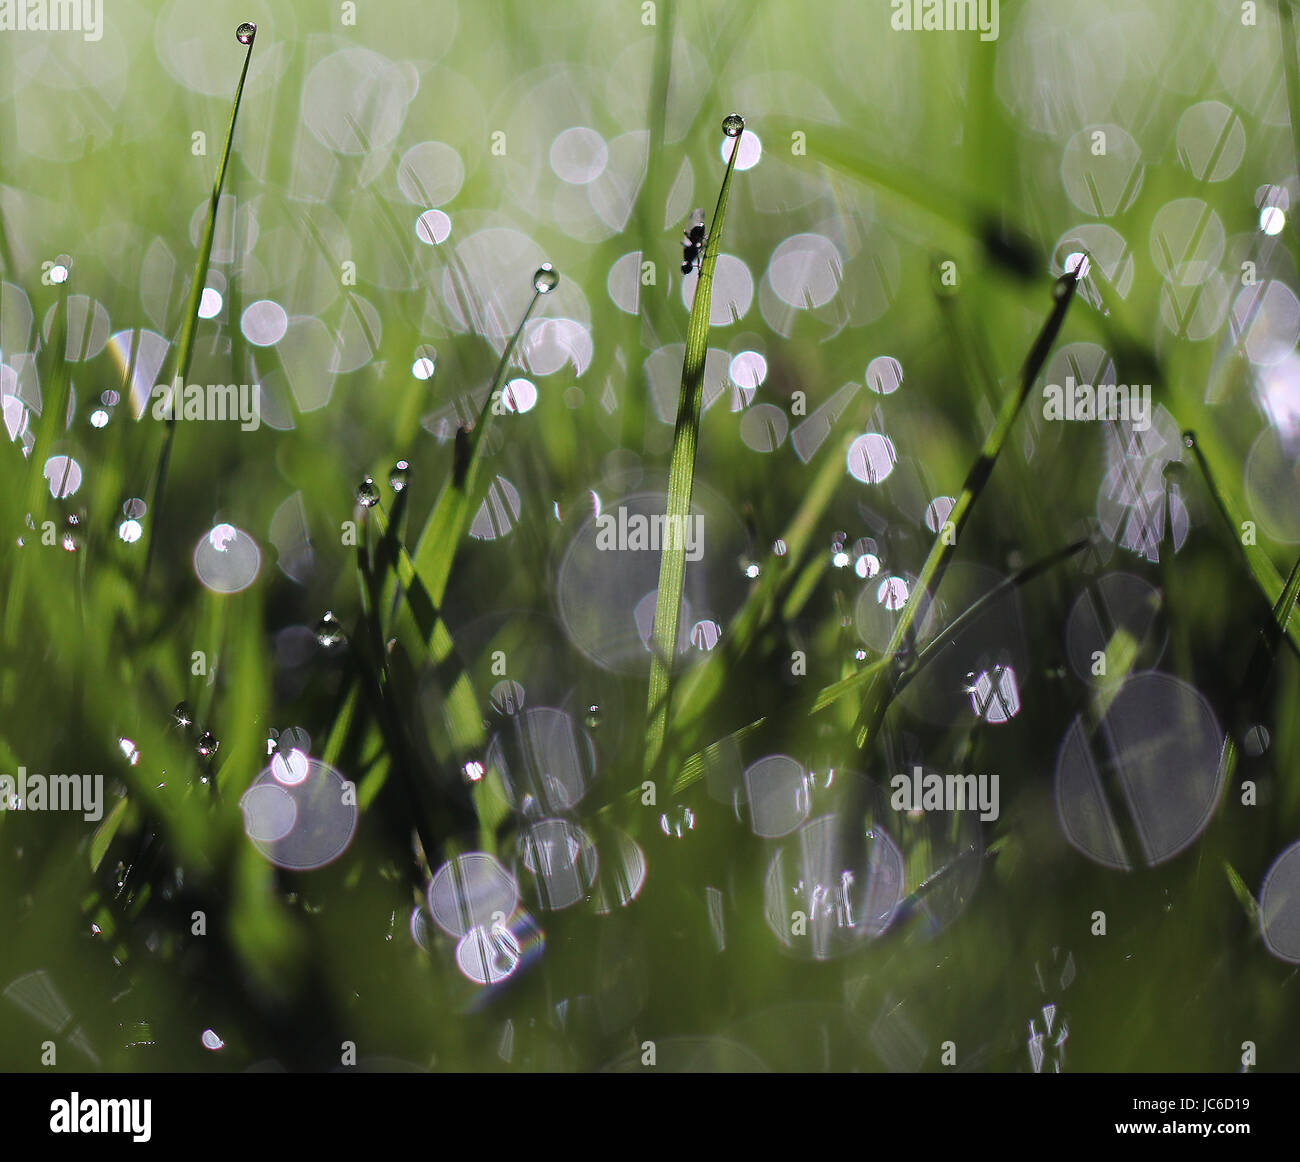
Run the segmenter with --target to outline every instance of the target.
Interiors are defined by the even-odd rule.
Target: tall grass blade
[[[1056,303],[1023,364],[1018,392],[1007,398],[994,428],[968,473],[961,492],[949,516],[949,530],[938,533],[882,656],[891,663],[911,644],[916,620],[923,602],[937,590],[972,510],[988,481],[1014,424],[1049,354],[1063,324],[1078,287],[1080,268],[1059,278],[1053,288]],[[873,699],[870,695],[859,720],[856,742],[860,750],[877,729],[889,701],[881,694]]]
[[[177,391],[183,389],[192,359],[202,294],[206,286],[221,196],[233,143],[233,138],[256,35],[256,26],[241,25],[237,33],[237,42],[246,45],[246,53],[234,96],[224,144],[218,167],[178,340],[176,361],[169,402],[175,403]],[[164,443],[150,488],[150,529],[144,567],[147,576],[152,561],[155,542],[153,532],[158,526],[175,433],[175,414],[167,420]],[[248,35],[244,30],[250,27],[254,30]]]
[[[670,467],[666,528],[682,529],[690,509],[698,438],[703,381],[710,318],[712,286],[743,123],[738,114],[731,114],[723,123],[724,132],[734,141],[708,233],[689,320]],[[657,765],[665,739],[669,712],[670,674],[675,654],[685,567],[684,536],[670,537],[662,550],[651,650],[652,654],[647,706],[648,722],[644,770],[649,774]]]

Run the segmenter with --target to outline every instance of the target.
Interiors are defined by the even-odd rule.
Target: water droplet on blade
[[[356,499],[358,504],[365,508],[370,508],[377,504],[380,498],[378,490],[370,476],[366,476],[356,490]]]
[[[250,22],[244,22],[239,25],[236,31],[236,35],[238,42],[246,46],[252,44],[255,38],[257,30],[257,24]]]
[[[695,817],[690,808],[684,805],[676,805],[669,811],[662,814],[660,821],[661,828],[667,836],[681,838],[695,827]]]
[[[193,714],[187,702],[181,701],[176,706],[173,711],[173,717],[176,725],[183,728],[192,725],[193,721]]]
[[[558,274],[550,263],[543,263],[534,274],[533,283],[536,291],[541,294],[550,293],[558,285],[559,279]]]
[[[399,493],[406,489],[409,479],[409,463],[404,460],[398,460],[389,475],[389,484],[394,492]]]
[[[316,625],[315,635],[319,643],[327,649],[337,646],[345,640],[345,635],[341,624],[331,611],[327,611]]]
[[[725,135],[734,138],[739,137],[743,131],[745,126],[744,118],[739,113],[732,113],[725,118],[722,123],[722,128]]]
[[[216,752],[220,744],[211,731],[204,731],[199,738],[196,744],[197,753],[202,757],[209,757]]]

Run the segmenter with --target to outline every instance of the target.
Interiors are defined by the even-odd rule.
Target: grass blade
[[[666,529],[682,529],[690,507],[698,439],[703,380],[710,318],[712,285],[743,122],[735,113],[723,121],[724,130],[737,144],[731,149],[705,247],[689,320],[681,386],[670,465]],[[649,774],[658,762],[665,740],[669,710],[670,672],[675,653],[685,566],[684,536],[669,536],[662,550],[657,593],[647,707],[648,722],[644,770]]]
[[[883,654],[884,660],[892,663],[911,642],[915,623],[923,600],[937,589],[972,510],[989,479],[1014,424],[1053,346],[1078,287],[1080,267],[1057,280],[1053,290],[1056,302],[1023,365],[1019,390],[1007,398],[994,428],[968,473],[960,495],[949,515],[949,535],[940,529]],[[887,697],[869,695],[857,731],[857,745],[860,750],[878,727],[888,703]]]
[[[918,676],[924,668],[943,654],[954,642],[963,629],[974,621],[997,601],[1082,551],[1091,543],[1087,539],[1077,541],[1023,568],[1004,580],[963,611],[918,654],[916,664],[900,677],[897,693]],[[810,716],[819,713],[877,678],[886,669],[887,661],[880,659],[845,677],[822,688],[809,700],[790,709],[791,718],[805,712]],[[680,791],[704,775],[711,758],[728,742],[738,743],[762,727],[767,720],[764,715],[690,756],[682,765],[674,782],[674,792]]]
[[[483,440],[495,414],[494,408],[522,333],[541,296],[558,285],[558,277],[548,262],[534,274],[534,294],[505,348],[477,421],[472,430],[458,429],[453,468],[417,541],[410,570],[419,577],[431,606],[440,610],[455,556],[470,520],[470,507],[479,474]],[[427,645],[434,637],[434,625],[421,626]],[[404,589],[414,580],[409,572],[402,579]]]
[[[246,45],[246,53],[235,93],[223,149],[220,159],[178,341],[176,363],[168,403],[174,402],[178,388],[182,390],[191,364],[202,295],[206,285],[220,200],[233,143],[233,137],[256,36],[256,25],[244,24],[237,30],[237,42]],[[150,529],[144,567],[146,576],[153,558],[154,541],[153,532],[159,525],[159,507],[163,497],[175,433],[176,420],[173,414],[168,420],[162,449],[150,489]],[[251,28],[251,34],[244,31]]]
[[[1281,44],[1290,126],[1295,154],[1292,160],[1300,166],[1300,68],[1297,63],[1297,44],[1292,0],[1279,0],[1278,9],[1281,32],[1280,40]]]

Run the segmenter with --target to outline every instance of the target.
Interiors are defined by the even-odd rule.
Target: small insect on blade
[[[703,244],[705,236],[704,214],[702,209],[697,208],[692,213],[686,231],[685,236],[689,243],[697,247]]]

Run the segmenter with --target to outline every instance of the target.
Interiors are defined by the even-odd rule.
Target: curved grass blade
[[[174,402],[178,388],[182,389],[191,363],[202,295],[206,285],[220,200],[233,143],[233,137],[256,36],[256,25],[241,25],[237,33],[238,42],[246,45],[246,53],[235,93],[223,149],[219,163],[177,345],[177,356],[168,403]],[[150,529],[144,567],[146,577],[153,559],[154,541],[153,532],[159,524],[159,507],[162,502],[175,434],[175,419],[174,414],[167,422],[163,446],[150,488]],[[251,26],[252,34],[244,31]]]
[[[733,113],[723,123],[724,132],[737,143],[731,150],[708,235],[690,314],[671,459],[665,528],[669,531],[661,555],[651,652],[652,656],[647,704],[646,773],[652,772],[659,760],[666,735],[669,710],[670,672],[675,654],[685,567],[684,522],[688,515],[692,496],[713,281],[743,120]]]
[[[918,653],[915,664],[899,676],[896,692],[900,692],[931,662],[935,660],[954,644],[964,629],[978,619],[980,615],[1014,588],[1018,588],[1060,563],[1080,553],[1092,543],[1088,537],[1076,541],[1023,568],[1001,582],[970,605],[925,647]]]
[[[915,664],[900,677],[897,688],[898,693],[927,666],[943,654],[955,641],[963,629],[974,621],[994,603],[1013,589],[1019,588],[1083,550],[1090,542],[1083,538],[1014,573],[968,607],[918,654]],[[889,663],[882,658],[856,672],[824,687],[803,708],[790,708],[792,717],[804,710],[809,715],[817,714],[876,679]],[[764,715],[695,753],[685,760],[674,783],[674,791],[678,792],[698,779],[706,772],[709,763],[729,741],[738,743],[762,727],[767,720]]]
[[[817,130],[817,156],[825,166],[851,179],[862,181],[923,214],[955,233],[976,240],[1000,266],[1012,269],[1022,278],[1031,276],[1039,261],[1035,248],[1025,235],[1004,225],[994,204],[947,180],[901,164],[896,155],[873,150],[864,144],[860,133],[824,125]],[[774,135],[789,138],[790,133],[804,127],[799,123],[778,118],[772,126]]]

